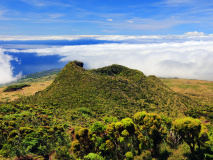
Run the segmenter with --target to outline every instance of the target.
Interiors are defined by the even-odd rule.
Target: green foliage
[[[82,113],[85,114],[89,115],[90,116],[95,116],[95,115],[92,111],[92,110],[88,108],[82,107],[83,108],[78,108],[77,110]]]
[[[172,122],[171,118],[167,117],[168,116],[161,115],[162,120],[163,124],[168,128],[166,129],[171,129],[172,126]]]
[[[79,140],[74,140],[76,141],[72,141],[71,150],[72,150],[75,155],[76,153],[76,156],[79,156],[80,148],[80,144]]]
[[[154,112],[163,113],[171,117],[175,117],[183,115],[183,111],[192,108],[199,108],[201,105],[193,101],[188,97],[176,93],[172,91],[157,78],[154,76],[150,76],[146,77],[142,72],[118,65],[113,65],[94,70],[86,70],[74,62],[69,62],[62,70],[51,85],[47,89],[27,98],[23,98],[16,102],[41,105],[45,104],[49,106],[58,106],[64,114],[72,112],[82,112],[81,119],[79,123],[83,121],[85,123],[91,120],[92,117],[100,119],[105,116],[107,117],[112,116],[120,119],[133,116],[137,112],[141,110],[145,110],[148,112]],[[75,120],[79,118],[78,114],[76,115],[73,113],[69,119]]]
[[[165,127],[164,129],[163,124],[161,116],[160,116],[156,114],[143,112],[139,112],[134,115],[134,120],[137,125],[138,125],[138,128],[139,132],[143,135],[140,135],[141,140],[144,141],[144,138],[147,137],[146,139],[150,139],[150,140],[153,144],[152,148],[153,150],[152,155],[154,156],[158,156],[159,154],[159,148],[160,142],[161,144],[164,138],[165,138],[167,133]],[[141,147],[143,148],[142,145]]]
[[[109,151],[113,151],[115,148],[115,146],[111,140],[107,140],[106,143],[106,150]]]
[[[152,160],[151,152],[147,150],[145,152],[144,150],[140,156],[136,156],[135,155],[134,160]]]
[[[76,134],[76,135],[77,140],[79,136],[80,139],[80,137],[84,137],[88,136],[88,134],[89,130],[86,128],[81,128],[81,130],[80,128]]]
[[[187,118],[176,120],[174,123],[174,129],[184,140],[189,146],[192,153],[193,153],[195,149],[195,145],[197,144],[197,141],[199,145],[200,141],[199,139],[201,132],[201,124],[200,120],[191,118],[192,117],[187,117]]]
[[[122,159],[133,159],[135,154],[135,156],[140,155],[147,149],[151,150],[153,151],[149,153],[154,157],[159,156],[159,145],[164,141],[162,141],[165,137],[167,133],[161,120],[161,116],[154,114],[143,112],[143,114],[139,113],[135,113],[134,120],[137,119],[137,123],[133,123],[135,122],[130,118],[125,118],[118,122],[109,124],[106,128],[101,122],[95,122],[90,128],[90,130],[86,128],[77,128],[73,134],[74,139],[73,140],[71,149],[77,158],[81,158],[90,153],[94,153],[99,155],[106,159]],[[143,120],[141,120],[140,115],[143,115]],[[168,117],[164,117],[165,119]],[[145,155],[142,157],[146,157]]]
[[[143,111],[145,112],[137,112],[134,116],[134,122],[139,125],[143,125],[144,123],[144,119],[146,116],[147,112]]]
[[[213,106],[204,105],[202,108],[192,108],[184,112],[185,115],[188,116],[192,117],[193,118],[199,118],[203,116],[204,117],[205,117],[210,120],[213,121]]]
[[[0,142],[1,140],[0,149],[0,155],[7,157],[15,157],[13,156],[21,157],[25,157],[26,155],[33,154],[44,156],[48,155],[55,150],[58,150],[56,156],[56,157],[60,157],[69,156],[69,151],[65,149],[70,147],[70,138],[66,135],[65,130],[66,125],[54,121],[51,115],[49,114],[50,112],[45,109],[45,107],[34,106],[22,105],[17,105],[13,106],[12,104],[1,104],[0,107],[1,116],[0,131]],[[60,145],[60,149],[56,148]]]
[[[118,118],[116,117],[111,116],[107,117],[103,117],[103,121],[107,124],[114,122],[118,122]]]
[[[104,160],[104,158],[97,154],[93,153],[89,153],[86,157],[85,155],[84,158],[86,160]]]
[[[213,141],[208,141],[206,144],[206,149],[204,153],[205,159],[210,160],[213,158]]]
[[[150,76],[146,77],[142,72],[118,65],[114,65],[94,70],[86,70],[82,68],[83,64],[76,61],[74,62],[69,62],[47,89],[27,98],[23,98],[11,103],[0,104],[0,155],[7,157],[25,157],[28,155],[36,155],[48,158],[52,153],[56,159],[122,159],[149,159],[154,158],[159,159],[166,157],[171,154],[167,149],[175,153],[181,143],[186,144],[179,138],[186,136],[185,141],[192,145],[195,143],[200,148],[198,157],[211,157],[212,151],[212,134],[208,133],[208,129],[200,123],[191,119],[185,123],[176,121],[172,127],[172,119],[183,116],[184,112],[190,111],[194,108],[199,109],[201,105],[187,97],[173,92],[166,86],[156,76]],[[206,107],[207,117],[209,117],[211,107]],[[199,116],[205,116],[205,111]],[[159,149],[163,146],[163,151]],[[183,156],[192,156],[186,154]],[[184,124],[185,128],[180,124]],[[177,128],[184,128],[179,130]],[[171,118],[167,117],[168,114]]]
[[[134,134],[135,130],[134,122],[131,120],[133,119],[127,118],[123,119],[122,118],[121,122],[125,130],[130,134]]]
[[[129,135],[129,133],[126,129],[122,131],[121,135],[124,137],[128,137]]]
[[[30,86],[29,84],[18,84],[16,85],[11,85],[4,89],[3,92],[8,92],[15,91],[19,89],[23,89],[22,88]]]
[[[94,133],[99,134],[103,132],[106,128],[106,126],[99,121],[98,121],[94,123],[93,124],[90,128],[90,130]]]
[[[133,158],[133,153],[131,152],[127,152],[125,155],[127,160],[132,160]]]

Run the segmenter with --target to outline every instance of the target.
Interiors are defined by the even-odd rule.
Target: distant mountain
[[[35,79],[36,78],[40,78],[45,76],[49,76],[54,74],[58,74],[61,70],[62,69],[53,69],[49,70],[40,72],[32,73],[33,74],[24,75],[21,79],[21,80],[31,78]]]
[[[82,62],[74,61],[68,63],[61,71],[50,86],[46,89],[30,97],[21,99],[18,102],[41,105],[50,106],[56,106],[57,108],[68,109],[72,109],[85,107],[91,110],[101,117],[105,115],[109,115],[116,116],[121,118],[131,116],[138,111],[145,110],[149,112],[155,112],[172,117],[178,117],[183,116],[183,112],[191,108],[200,107],[200,104],[192,100],[188,97],[174,92],[161,81],[161,80],[154,76],[145,76],[142,72],[119,65],[112,65],[98,69],[88,70],[84,70]]]

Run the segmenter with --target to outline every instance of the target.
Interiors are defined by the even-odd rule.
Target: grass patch
[[[185,95],[188,96],[189,96],[195,100],[208,105],[213,106],[213,82],[211,81],[196,80],[178,79],[161,79],[163,83],[164,83],[168,86],[174,91]]]

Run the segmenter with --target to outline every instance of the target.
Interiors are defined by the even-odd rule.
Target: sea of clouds
[[[16,57],[14,53],[35,53],[39,56],[58,55],[61,57],[60,62],[66,62],[74,60],[79,60],[84,62],[87,69],[97,68],[113,64],[118,64],[142,71],[147,75],[155,75],[159,77],[193,79],[208,80],[213,81],[213,35],[207,35],[197,32],[190,32],[183,35],[163,35],[159,36],[155,35],[145,36],[121,36],[117,35],[101,36],[37,36],[21,36],[17,37],[7,36],[0,36],[0,40],[4,40],[8,41],[13,40],[66,40],[89,39],[115,41],[119,43],[108,43],[88,45],[51,46],[33,47],[28,47],[21,49],[23,50],[10,48],[8,49],[0,49],[0,83],[5,83],[17,79],[17,76],[12,75],[13,68],[9,62]],[[7,55],[7,52],[13,52],[14,56]]]

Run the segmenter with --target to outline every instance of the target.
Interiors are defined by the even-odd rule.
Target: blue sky
[[[203,32],[211,35],[213,26],[213,0],[150,0],[152,1],[144,0],[64,0],[1,0],[0,7],[0,35],[110,35],[150,35],[181,34],[194,31]]]

